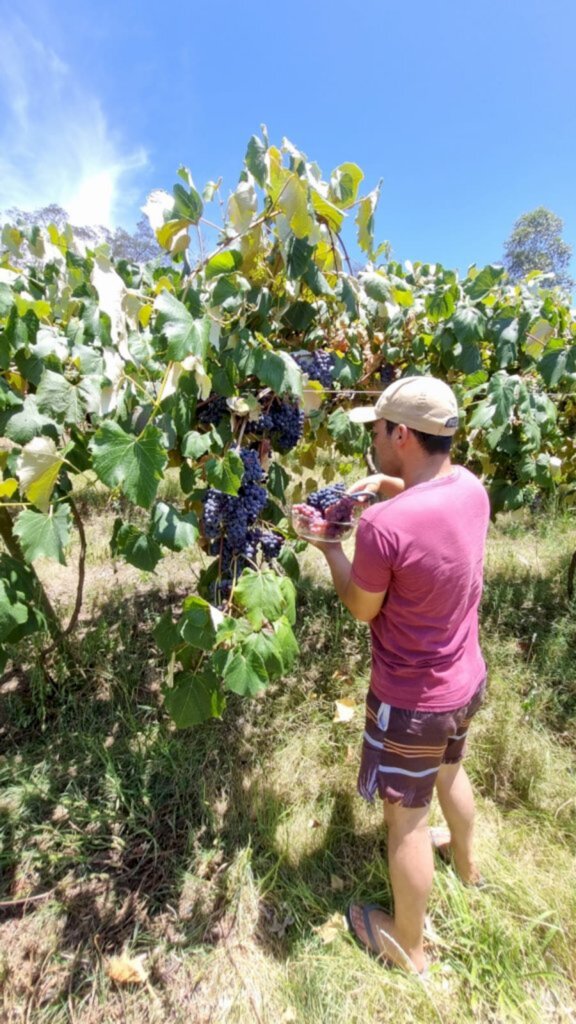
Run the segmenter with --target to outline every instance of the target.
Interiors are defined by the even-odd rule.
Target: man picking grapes
[[[470,782],[462,764],[469,722],[483,701],[486,668],[478,643],[478,609],[482,588],[484,550],[489,518],[489,501],[483,486],[467,469],[451,464],[450,447],[459,421],[455,395],[444,382],[427,376],[402,378],[385,389],[375,406],[352,409],[351,420],[371,425],[376,465],[380,472],[357,483],[351,491],[370,490],[388,501],[373,504],[360,518],[352,564],[338,543],[314,542],[326,557],[338,595],[355,618],[371,623],[372,667],[358,789],[371,802],[377,792],[382,799],[388,832],[388,860],[394,903],[393,917],[372,904],[349,907],[349,927],[366,947],[389,961],[422,972],[426,965],[423,941],[425,914],[433,877],[433,851],[427,822],[432,794],[436,790],[449,830],[442,851],[451,854],[456,869],[464,883],[474,884],[479,878],[472,850],[474,803]]]

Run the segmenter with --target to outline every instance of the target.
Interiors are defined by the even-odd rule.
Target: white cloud
[[[73,223],[116,225],[135,197],[130,184],[136,172],[147,165],[147,156],[142,146],[128,152],[113,134],[98,98],[88,93],[75,79],[72,71],[57,55],[32,34],[22,21],[15,21],[11,27],[3,26],[2,55],[0,62],[0,210],[15,206],[29,211],[54,202],[67,209]]]

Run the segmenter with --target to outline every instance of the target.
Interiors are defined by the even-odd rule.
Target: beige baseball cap
[[[457,401],[450,387],[442,381],[430,376],[414,376],[399,379],[388,386],[382,393],[374,406],[357,407],[349,410],[348,415],[354,423],[370,423],[382,418],[397,424],[401,423],[412,429],[437,436],[452,436],[457,430],[459,421]]]

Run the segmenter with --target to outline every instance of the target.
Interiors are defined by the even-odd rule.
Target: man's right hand
[[[403,492],[406,487],[402,478],[388,476],[384,474],[373,474],[356,482],[348,488],[347,493],[352,494],[362,491],[369,491],[383,498],[392,498]]]

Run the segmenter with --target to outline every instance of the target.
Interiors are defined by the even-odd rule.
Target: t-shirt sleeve
[[[392,573],[391,561],[385,536],[368,521],[361,519],[356,532],[356,544],[352,567],[351,580],[364,591],[375,593],[387,591]]]

